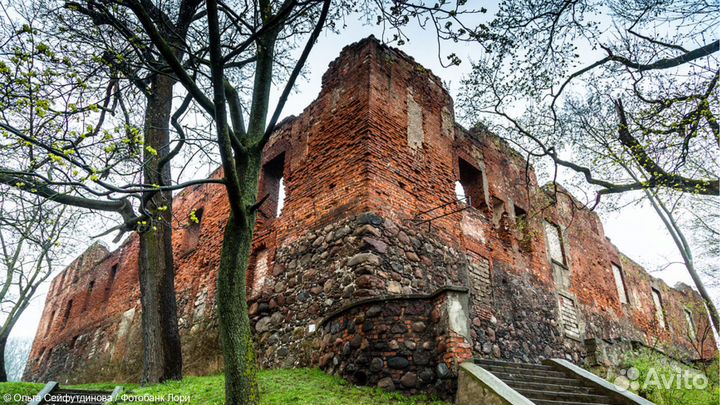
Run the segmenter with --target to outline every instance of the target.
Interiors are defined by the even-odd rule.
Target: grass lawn
[[[261,403],[265,405],[295,404],[306,405],[314,404],[323,405],[375,405],[404,405],[421,404],[445,405],[446,403],[434,400],[422,395],[409,397],[398,393],[389,393],[373,388],[355,386],[338,377],[330,376],[317,369],[282,369],[260,371]],[[185,404],[222,405],[224,397],[224,377],[220,376],[188,377],[181,381],[145,387],[124,383],[125,394],[152,397],[156,401],[140,402],[133,401],[134,404]],[[0,399],[5,394],[35,395],[42,388],[43,384],[15,383],[0,383]],[[88,384],[71,387],[82,389],[93,389],[112,390],[115,384]],[[24,402],[7,401],[0,404],[20,405]],[[158,402],[157,397],[165,397],[165,402]],[[174,401],[171,396],[176,396]],[[118,403],[124,403],[121,399]]]

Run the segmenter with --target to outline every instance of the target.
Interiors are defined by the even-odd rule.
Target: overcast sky
[[[642,207],[632,206],[623,209],[621,212],[608,214],[600,211],[606,234],[623,253],[650,270],[660,268],[671,262],[680,262],[681,260],[676,248],[660,220],[649,206]],[[291,95],[283,115],[297,115],[316,98],[320,90],[321,78],[329,63],[337,57],[344,46],[362,39],[372,34],[379,38],[383,36],[378,27],[362,25],[358,20],[348,20],[348,27],[341,35],[327,34],[322,36],[309,59],[306,79],[299,82],[295,93]],[[400,48],[442,79],[454,97],[461,90],[460,81],[463,75],[469,72],[471,60],[476,59],[481,49],[464,44],[458,45],[444,45],[443,53],[456,52],[464,62],[458,67],[443,68],[439,63],[434,34],[417,29],[408,30],[412,40]],[[13,331],[12,336],[33,338],[41,315],[47,289],[46,285],[25,312]],[[693,285],[690,278],[682,265],[675,264],[660,272],[653,272],[654,276],[663,278],[668,284],[673,285],[678,281]],[[713,290],[715,301],[718,304],[718,290]]]

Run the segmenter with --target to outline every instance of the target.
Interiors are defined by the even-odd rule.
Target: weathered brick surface
[[[716,351],[712,333],[700,348],[690,337],[684,310],[691,309],[699,335],[708,323],[699,297],[690,287],[670,288],[623,255],[605,237],[598,216],[584,208],[561,188],[539,187],[534,173],[506,143],[484,130],[465,130],[454,123],[452,100],[438,78],[404,54],[370,39],[348,46],[323,77],[323,91],[301,115],[282,121],[264,152],[260,195],[270,194],[259,215],[248,276],[250,315],[254,325],[260,362],[267,367],[318,366],[358,382],[409,391],[426,391],[449,395],[453,388],[455,364],[473,356],[537,362],[544,357],[564,357],[577,362],[597,358],[598,342],[620,338],[660,348],[673,355],[695,358],[712,356]],[[140,368],[140,310],[137,280],[137,237],[132,237],[119,249],[111,253],[95,245],[53,280],[25,376],[33,380],[57,379],[79,381],[114,379],[137,380]],[[174,207],[178,221],[174,235],[177,295],[186,374],[212,373],[221,370],[215,303],[215,286],[222,232],[229,211],[223,188],[204,184],[178,194]],[[544,220],[560,227],[563,263],[553,265],[547,245]],[[629,303],[620,302],[611,264],[622,267]],[[657,323],[651,288],[661,293],[667,328]],[[455,200],[455,181],[465,183],[470,206]],[[276,217],[280,178],[287,192],[281,214]],[[199,225],[187,220],[193,210],[202,217]],[[118,268],[113,283],[109,283],[114,265]],[[381,345],[396,341],[396,349]]]

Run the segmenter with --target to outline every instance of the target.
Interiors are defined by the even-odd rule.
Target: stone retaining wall
[[[461,300],[468,300],[465,288],[444,288],[431,295],[413,295],[380,297],[355,304],[332,315],[322,324],[319,366],[330,373],[340,375],[359,385],[375,385],[386,390],[401,390],[409,393],[424,392],[433,393],[448,398],[452,396],[456,387],[457,365],[472,357],[469,341],[454,328],[452,317],[457,316],[467,324],[467,315],[463,311],[453,314]]]

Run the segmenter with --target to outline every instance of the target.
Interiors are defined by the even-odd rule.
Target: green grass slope
[[[301,405],[413,405],[446,405],[447,403],[434,400],[423,395],[407,396],[397,393],[387,393],[375,388],[357,387],[338,377],[328,375],[318,369],[280,369],[261,371],[260,376],[261,400],[262,405],[296,404]],[[189,404],[196,405],[222,405],[224,397],[224,376],[187,377],[181,381],[176,381],[145,387],[125,383],[124,394],[134,396],[133,401],[122,402],[122,396],[117,403],[152,404],[160,403],[170,405]],[[0,383],[0,398],[5,394],[35,395],[42,389],[42,384],[16,383]],[[112,390],[113,384],[89,384],[73,386],[71,388]],[[24,403],[11,400],[0,404],[19,405]],[[138,398],[147,400],[137,402]]]

